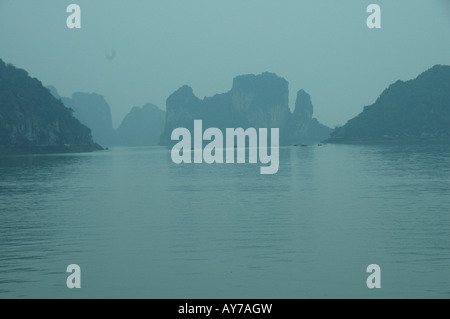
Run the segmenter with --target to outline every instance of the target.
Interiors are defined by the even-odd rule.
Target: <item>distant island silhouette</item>
[[[111,109],[105,98],[101,95],[96,93],[76,92],[69,98],[60,96],[57,90],[53,85],[47,87],[54,96],[62,101],[64,105],[74,110],[73,115],[83,124],[91,128],[93,139],[104,147],[121,146],[153,146],[158,145],[160,137],[163,131],[165,119],[165,112],[154,104],[148,103],[141,107],[135,106],[130,111],[125,117],[116,131],[113,127]]]
[[[289,95],[288,82],[275,74],[267,72],[259,75],[244,75],[234,78],[232,88],[229,92],[208,97],[201,100],[195,96],[191,87],[185,85],[168,97],[166,104],[166,117],[165,128],[160,141],[160,145],[168,145],[172,144],[170,137],[172,130],[178,127],[185,127],[192,131],[194,120],[203,120],[204,127],[216,127],[221,129],[241,127],[245,129],[250,127],[259,128],[280,128],[280,145],[289,145],[308,142],[315,142],[328,138],[332,130],[313,118],[313,107],[310,96],[302,89],[298,92],[295,110],[291,113],[288,101]]]
[[[109,147],[114,145],[116,137],[116,133],[113,127],[110,107],[103,96],[99,94],[94,93],[74,92],[71,98],[62,97],[61,100],[65,106],[74,110],[73,114],[80,122],[88,127],[92,130],[93,140],[105,147]]]
[[[117,134],[116,145],[123,146],[153,146],[158,145],[160,137],[163,131],[165,120],[165,111],[163,111],[156,105],[149,103],[141,107],[134,107],[126,116],[117,130]]]

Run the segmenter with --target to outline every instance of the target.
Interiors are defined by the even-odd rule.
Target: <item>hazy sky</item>
[[[54,85],[62,96],[70,96],[74,91],[96,92],[105,96],[112,109],[114,123],[116,127],[131,107],[151,102],[165,109],[166,97],[185,83],[192,86],[196,95],[201,98],[230,90],[233,79],[236,75],[269,71],[285,78],[290,83],[290,107],[294,107],[296,91],[303,89],[310,93],[315,107],[315,116],[325,124],[332,126],[343,124],[361,111],[364,105],[372,104],[385,87],[399,79],[409,80],[436,64],[450,64],[450,0],[276,0],[41,0],[0,0],[0,58],[28,71],[47,85]],[[80,4],[82,11],[82,30],[69,30],[66,25],[66,7],[71,3]],[[372,3],[380,4],[382,11],[382,29],[371,30],[366,27],[366,7]],[[112,61],[105,57],[114,50],[117,55]]]

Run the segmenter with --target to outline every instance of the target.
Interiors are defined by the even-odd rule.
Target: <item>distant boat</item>
[[[323,144],[321,143],[319,143],[318,146],[323,146]]]
[[[308,145],[304,143],[300,145],[303,147],[307,147]]]

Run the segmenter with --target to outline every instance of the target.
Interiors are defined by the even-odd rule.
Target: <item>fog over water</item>
[[[303,89],[311,94],[317,119],[330,126],[341,125],[361,111],[363,106],[374,102],[383,89],[398,79],[409,80],[436,64],[450,64],[450,40],[447,34],[450,27],[450,12],[448,0],[377,1],[382,11],[382,29],[369,30],[366,25],[366,7],[373,2],[354,0],[349,1],[247,0],[210,1],[206,0],[182,1],[169,0],[159,1],[92,1],[80,0],[75,2],[82,8],[82,30],[69,30],[66,26],[66,6],[74,1],[48,0],[44,1],[4,0],[0,2],[0,58],[27,70],[46,85],[54,85],[64,97],[76,91],[96,92],[105,96],[112,108],[114,124],[118,126],[131,107],[151,102],[164,109],[166,98],[182,85],[189,84],[200,98],[228,91],[235,76],[250,73],[275,72],[290,82],[290,104],[293,109],[297,90]]]

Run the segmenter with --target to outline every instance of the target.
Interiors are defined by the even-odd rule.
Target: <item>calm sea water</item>
[[[280,149],[280,169],[277,175],[259,175],[259,165],[176,165],[171,162],[169,150],[162,148],[117,148],[110,151],[90,154],[0,157],[0,298],[308,298],[450,298],[450,146],[358,146],[328,145],[323,147],[285,148]],[[376,263],[382,268],[382,289],[368,290],[366,267]],[[68,264],[80,264],[82,289],[70,291],[66,286]]]

